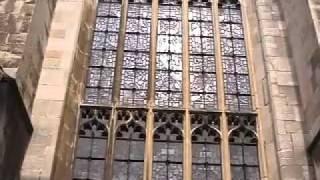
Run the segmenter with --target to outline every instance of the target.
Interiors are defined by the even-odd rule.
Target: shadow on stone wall
[[[25,153],[30,139],[33,131],[30,121],[21,97],[19,93],[18,88],[14,79],[7,77],[1,78],[1,71],[0,74],[0,180],[10,180],[19,179],[19,174]]]

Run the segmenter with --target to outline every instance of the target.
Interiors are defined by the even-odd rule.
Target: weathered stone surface
[[[72,173],[72,162],[75,143],[76,129],[79,106],[84,85],[85,74],[88,55],[82,52],[88,52],[88,43],[90,40],[92,31],[90,26],[86,26],[86,24],[93,24],[95,3],[93,1],[87,0],[81,0],[77,1],[58,1],[51,27],[50,36],[48,40],[48,46],[44,54],[44,59],[36,94],[32,114],[32,118],[35,129],[24,163],[22,173],[22,179],[27,179],[31,177],[43,180],[52,180],[71,179]],[[74,9],[78,10],[75,14]],[[69,16],[72,12],[73,16]]]
[[[3,46],[0,50],[0,66],[7,67],[18,67],[19,62],[21,61],[23,57],[24,49],[27,37],[27,33],[29,32],[29,28],[31,21],[34,9],[34,2],[30,2],[22,0],[4,0],[0,2],[0,46]]]

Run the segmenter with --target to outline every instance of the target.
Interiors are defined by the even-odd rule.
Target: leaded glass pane
[[[220,4],[219,11],[219,23],[221,40],[221,44],[223,67],[224,76],[225,96],[225,101],[227,108],[231,111],[252,111],[251,95],[251,91],[249,74],[248,69],[244,35],[241,13],[239,3],[236,1],[227,0]]]
[[[192,163],[193,171],[192,173],[193,179],[199,180],[222,179],[221,168],[220,133],[219,135],[220,123],[219,114],[213,113],[191,113],[192,141]]]
[[[107,109],[82,107],[81,112],[80,125],[78,135],[78,140],[76,149],[74,171],[73,175],[73,179],[103,179],[104,175],[105,162],[105,158],[107,149],[108,127],[109,122],[111,114],[111,110]]]
[[[213,110],[217,108],[217,92],[215,64],[214,51],[214,34],[213,27],[212,14],[211,3],[205,2],[191,1],[189,4],[189,44],[190,54],[189,58],[190,64],[190,79],[191,107],[195,109],[209,109]]]
[[[126,29],[125,47],[123,65],[121,85],[120,96],[120,101],[121,105],[128,106],[142,106],[146,105],[147,101],[148,76],[149,62],[150,41],[151,21],[151,4],[147,2],[141,1],[135,1],[129,3],[128,8],[128,17]]]
[[[182,112],[166,111],[155,111],[154,121],[155,125],[154,134],[154,141],[153,164],[153,180],[182,180],[183,176],[183,143],[182,128],[183,114]]]
[[[143,166],[144,159],[145,135],[146,111],[142,109],[138,110],[120,109],[117,112],[117,126],[115,146],[114,155],[113,178],[115,180],[127,180],[125,179],[139,180],[143,179],[143,172],[144,164]]]
[[[258,155],[257,139],[256,134],[256,120],[255,116],[251,115],[244,115],[228,114],[228,120],[229,130],[231,131],[229,136],[230,150],[230,157],[232,173],[233,180],[243,179],[241,180],[258,180],[260,179]]]
[[[173,1],[168,2],[164,1],[160,2],[159,9],[158,29],[157,56],[156,84],[156,96],[155,94],[156,105],[160,107],[182,107],[182,30],[181,11],[181,7],[179,2]]]
[[[91,104],[111,104],[111,98],[113,82],[114,74],[114,70],[116,54],[118,38],[118,34],[120,23],[121,6],[120,2],[114,1],[101,1],[98,3],[97,16],[93,36],[93,40],[91,48],[91,54],[89,66],[88,71],[86,87],[85,102]]]

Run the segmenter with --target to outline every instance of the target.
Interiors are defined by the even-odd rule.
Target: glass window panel
[[[175,2],[161,2],[159,6],[158,22],[157,53],[156,89],[156,93],[155,100],[157,106],[162,107],[182,107],[182,32],[181,9],[179,3]]]
[[[135,1],[129,3],[128,8],[128,19],[126,29],[125,50],[124,55],[122,76],[120,94],[120,101],[121,105],[126,106],[142,106],[146,105],[147,101],[148,73],[149,61],[150,41],[151,19],[151,4],[143,1]]]
[[[225,102],[229,110],[234,111],[252,111],[251,100],[251,88],[246,55],[246,51],[243,27],[241,13],[239,4],[236,2],[227,1],[219,6],[219,23],[221,39],[221,46],[223,65],[224,78],[225,92]]]
[[[113,164],[113,178],[111,179],[116,180],[124,180],[128,179],[128,164],[126,162],[116,161]]]
[[[182,180],[183,178],[183,165],[181,164],[169,164],[168,169],[168,178],[166,179],[175,180]]]
[[[115,61],[117,46],[118,38],[118,34],[120,23],[121,6],[119,2],[99,2],[98,5],[97,14],[93,36],[93,41],[91,47],[92,48],[91,53],[90,62],[87,75],[87,80],[85,98],[85,102],[90,104],[94,103],[99,104],[110,104],[113,84]]]
[[[195,109],[217,109],[216,86],[215,63],[214,58],[214,43],[212,15],[211,8],[211,4],[206,2],[192,2],[189,7],[189,40],[190,54],[189,58],[190,64],[190,73],[191,103],[191,107]]]
[[[252,180],[250,179],[246,179],[245,177],[245,173],[243,167],[239,166],[241,167],[236,166],[232,166],[231,168],[232,178],[233,176],[232,180]]]
[[[127,179],[132,180],[142,180],[143,178],[143,170],[144,166],[143,162],[133,162],[129,163],[129,178]]]

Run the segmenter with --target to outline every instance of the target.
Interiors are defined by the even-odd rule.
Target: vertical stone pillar
[[[32,137],[24,162],[21,173],[21,179],[26,180],[40,180],[59,179],[55,172],[59,169],[55,165],[60,160],[64,158],[64,154],[70,154],[74,145],[74,133],[76,125],[76,111],[72,113],[67,113],[73,110],[68,107],[77,107],[76,102],[80,101],[80,97],[75,95],[74,99],[68,97],[70,93],[79,94],[79,85],[73,79],[77,79],[77,75],[73,71],[80,68],[74,68],[77,64],[79,59],[85,64],[84,57],[82,60],[78,53],[80,47],[78,46],[81,22],[84,18],[84,10],[87,6],[92,7],[93,1],[89,5],[85,3],[85,0],[58,0],[51,26],[50,35],[47,48],[44,55],[44,59],[40,77],[39,83],[34,102],[33,110],[31,114],[32,123],[34,127],[34,131]],[[60,179],[70,179],[71,169],[71,162],[65,162],[58,165],[70,173],[60,177]],[[68,119],[73,119],[73,122],[68,123]],[[80,62],[79,67],[84,67]],[[64,147],[64,152],[60,148]],[[67,157],[72,158],[72,154]],[[73,99],[71,102],[67,100]],[[68,133],[64,132],[71,131]]]

